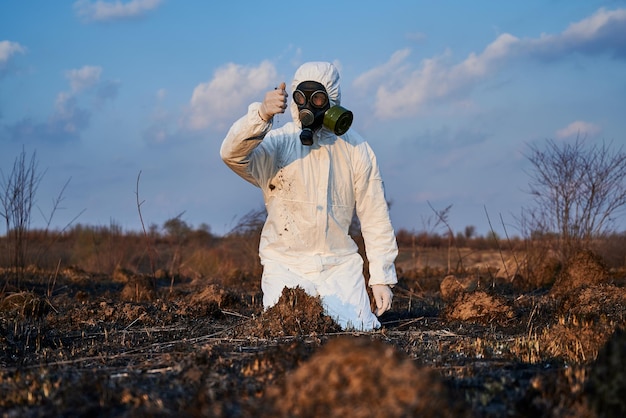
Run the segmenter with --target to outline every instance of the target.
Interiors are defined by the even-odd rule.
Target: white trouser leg
[[[339,264],[327,267],[322,271],[303,272],[298,270],[298,266],[289,266],[284,263],[265,261],[261,286],[263,293],[263,302],[265,310],[277,303],[285,287],[290,288],[300,287],[308,294],[314,297],[320,296],[323,305],[327,314],[333,318],[344,329],[353,329],[367,331],[380,327],[380,323],[375,315],[371,311],[370,302],[362,270],[363,266],[362,259],[358,253],[348,257]]]

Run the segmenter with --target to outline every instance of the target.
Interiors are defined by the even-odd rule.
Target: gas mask
[[[313,143],[313,133],[323,126],[331,130],[337,135],[342,135],[350,128],[353,118],[352,112],[338,105],[331,107],[327,92],[325,88],[321,83],[313,81],[304,81],[299,84],[293,94],[293,99],[299,110],[299,118],[302,125],[302,131],[300,135],[300,140],[303,145],[311,146]]]

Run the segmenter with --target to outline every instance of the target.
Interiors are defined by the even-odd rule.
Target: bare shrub
[[[0,214],[5,220],[7,234],[10,238],[8,252],[12,254],[12,265],[21,271],[26,265],[26,254],[28,241],[24,238],[30,226],[32,211],[35,201],[36,193],[44,174],[38,172],[36,153],[32,154],[30,161],[26,161],[26,153],[24,149],[15,160],[11,173],[7,177],[0,169],[0,203],[2,207]]]
[[[41,253],[34,257],[29,257],[28,249],[31,243],[29,232],[32,216],[32,212],[36,202],[36,194],[45,172],[39,172],[35,151],[31,156],[30,161],[26,160],[26,152],[23,150],[15,160],[11,173],[7,177],[0,169],[0,217],[4,217],[7,233],[6,250],[10,255],[11,262],[16,271],[16,287],[20,287],[20,280],[24,274],[24,268],[29,264],[36,264],[43,258]],[[52,203],[51,213],[47,216],[41,213],[47,224],[43,233],[34,235],[50,241],[39,250],[47,251],[62,234],[48,234],[52,220],[62,201],[64,192],[70,180],[68,180]],[[80,216],[82,212],[68,223],[66,228]]]
[[[556,248],[563,262],[582,249],[590,248],[592,241],[613,231],[615,218],[626,204],[626,154],[622,149],[612,150],[609,144],[589,145],[578,138],[572,143],[547,140],[543,149],[538,145],[531,145],[527,158],[533,167],[530,173],[529,193],[534,197],[536,207],[524,211],[522,216],[532,232],[547,235],[554,234]]]

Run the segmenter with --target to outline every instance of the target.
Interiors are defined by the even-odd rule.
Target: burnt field
[[[324,313],[318,300],[297,289],[285,291],[278,305],[263,313],[258,279],[243,276],[227,283],[165,274],[145,275],[119,269],[110,275],[93,274],[75,268],[52,271],[26,270],[16,286],[12,271],[2,271],[3,292],[0,296],[0,410],[4,417],[72,416],[163,416],[266,417],[311,416],[373,417],[448,416],[500,417],[507,416],[578,417],[623,416],[626,412],[626,337],[620,330],[626,323],[626,295],[624,271],[606,270],[591,257],[564,267],[554,282],[544,286],[519,286],[520,277],[504,278],[484,273],[458,275],[401,273],[392,311],[381,317],[383,328],[373,333],[344,332]]]

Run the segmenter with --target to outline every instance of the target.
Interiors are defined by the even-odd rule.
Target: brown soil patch
[[[420,416],[459,417],[468,416],[467,406],[463,407],[451,393],[439,374],[427,368],[421,368],[392,345],[365,337],[342,337],[330,341],[309,360],[287,376],[283,383],[268,390],[269,408],[267,416],[282,417],[352,417],[356,418],[379,417],[416,417]]]
[[[624,308],[626,307],[626,288],[616,286],[608,284],[580,287],[577,290],[564,295],[559,298],[560,304],[558,311],[560,315],[567,316],[575,316],[581,320],[600,320],[602,318],[619,322],[623,317]]]
[[[481,291],[470,293],[465,293],[450,303],[444,311],[444,316],[451,321],[465,321],[486,324],[496,324],[505,325],[514,318],[514,311],[504,298]]]
[[[319,297],[309,296],[302,288],[298,287],[293,289],[284,288],[277,304],[264,311],[259,318],[251,323],[249,331],[251,335],[263,338],[272,338],[288,336],[303,336],[314,334],[320,334],[340,332],[341,328],[333,319],[325,314]]]
[[[441,297],[446,301],[450,301],[455,299],[461,294],[475,291],[478,286],[478,277],[468,277],[458,278],[453,275],[448,275],[441,281],[440,288]]]
[[[197,306],[198,305],[215,304],[219,308],[225,308],[236,307],[242,302],[240,297],[235,293],[224,288],[217,284],[208,284],[203,289],[196,293],[191,294],[190,299],[190,304]]]
[[[558,276],[551,291],[556,294],[562,294],[567,293],[583,286],[594,285],[605,283],[609,278],[609,272],[602,259],[592,251],[586,250],[580,252],[567,262],[564,269]]]

